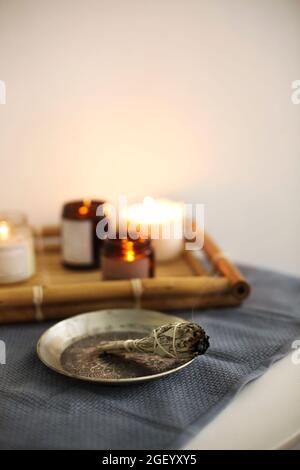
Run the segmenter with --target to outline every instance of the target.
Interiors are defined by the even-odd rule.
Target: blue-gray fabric
[[[0,326],[0,339],[5,340],[7,351],[7,364],[0,366],[0,449],[159,449],[176,448],[184,444],[220,411],[246,383],[262,374],[272,363],[291,350],[293,340],[300,336],[300,280],[293,277],[248,267],[241,267],[252,285],[252,295],[241,307],[189,312],[180,312],[182,316],[200,323],[210,336],[211,346],[206,355],[197,358],[191,365],[179,372],[163,379],[143,384],[119,387],[111,387],[70,379],[47,369],[38,359],[35,350],[37,340],[41,334],[51,323]]]

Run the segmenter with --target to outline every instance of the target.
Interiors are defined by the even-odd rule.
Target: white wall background
[[[236,259],[300,274],[299,228],[300,176],[300,107],[291,103],[291,82],[300,78],[300,0],[0,0],[0,79],[6,81],[8,104],[0,106],[0,206],[4,209],[19,209],[27,212],[34,223],[56,222],[62,203],[71,198],[95,196],[112,200],[124,193],[133,199],[148,195],[162,195],[206,204],[206,225],[226,251]]]

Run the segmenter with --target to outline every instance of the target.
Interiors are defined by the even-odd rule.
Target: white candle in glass
[[[133,204],[127,208],[125,217],[129,225],[129,230],[133,230],[136,225],[146,234],[151,237],[156,259],[158,261],[167,261],[179,256],[183,249],[183,206],[181,203],[165,199],[154,199],[150,197],[146,197],[142,204]]]
[[[21,214],[14,212],[0,214],[0,284],[6,284],[23,281],[31,277],[35,272],[35,260],[33,238],[25,217]]]

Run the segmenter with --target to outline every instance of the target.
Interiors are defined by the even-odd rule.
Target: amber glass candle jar
[[[124,239],[111,239],[107,238],[103,243],[101,259],[102,275],[103,280],[114,280],[138,278],[146,278],[154,276],[154,253],[151,244],[151,240],[147,239],[139,238],[136,241],[130,238]]]
[[[99,267],[100,263],[100,249],[103,242],[96,236],[96,227],[101,217],[96,215],[97,207],[104,204],[104,201],[96,200],[80,200],[67,203],[63,206],[61,233],[62,233],[62,260],[65,267],[76,269],[93,269]]]

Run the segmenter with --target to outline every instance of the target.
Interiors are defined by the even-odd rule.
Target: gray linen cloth
[[[300,279],[272,272],[246,267],[241,267],[253,287],[251,297],[241,307],[179,313],[184,317],[200,323],[210,336],[211,346],[206,355],[198,358],[189,366],[176,374],[157,381],[132,386],[112,387],[70,379],[47,369],[38,359],[35,350],[37,340],[50,323],[1,326],[0,339],[5,341],[7,349],[7,364],[0,366],[0,449],[159,449],[176,448],[184,444],[207,424],[234,396],[245,384],[262,374],[272,363],[291,350],[293,340],[300,335]]]

